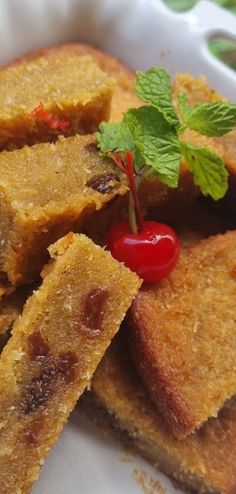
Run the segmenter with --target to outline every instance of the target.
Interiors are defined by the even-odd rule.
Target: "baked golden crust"
[[[236,212],[236,129],[221,137],[216,137],[212,138],[201,136],[195,132],[187,129],[182,138],[193,144],[208,147],[220,155],[225,162],[229,173],[229,189],[223,201],[229,212],[229,213]],[[174,82],[173,91],[174,100],[176,101],[176,96],[178,92],[185,92],[191,105],[202,103],[215,102],[223,99],[221,96],[208,86],[204,77],[195,78],[188,74],[178,74]]]
[[[65,44],[31,52],[12,64],[32,61],[38,57],[44,58],[50,61],[59,56],[91,56],[96,64],[105,72],[116,80],[116,85],[111,104],[111,120],[121,120],[123,112],[132,107],[140,106],[141,102],[134,91],[135,74],[112,56],[85,44]],[[177,217],[182,214],[199,194],[199,189],[193,184],[192,173],[183,161],[182,166],[179,185],[178,189],[171,189],[161,183],[154,177],[150,177],[143,181],[139,189],[140,199],[145,216],[162,221],[171,222]],[[115,203],[110,203],[106,209],[89,217],[83,230],[97,242],[104,244],[107,230],[113,223],[127,218],[127,196],[116,199]],[[174,82],[173,93],[175,100],[177,91],[186,91],[189,96],[189,101],[193,104],[200,101],[215,101],[221,97],[208,87],[204,78],[196,79],[186,74],[178,74]],[[202,138],[194,132],[190,132],[187,136],[190,141],[199,144],[207,145],[208,139]],[[227,144],[219,149],[222,156],[228,160],[231,148]]]
[[[71,43],[42,49],[28,53],[13,63],[32,60],[37,57],[53,58],[62,53],[68,56],[84,56],[88,55],[92,57],[95,63],[105,72],[116,80],[116,87],[112,98],[111,107],[111,120],[117,121],[121,120],[123,112],[133,107],[137,107],[144,103],[137,97],[134,87],[135,83],[135,74],[121,62],[109,54],[99,50],[90,45],[79,43]],[[206,79],[202,76],[196,78],[188,74],[177,74],[173,83],[173,98],[176,103],[176,97],[178,92],[186,92],[188,97],[189,104],[193,105],[204,102],[212,102],[222,100],[222,96],[207,85]],[[235,138],[236,130],[223,137],[217,138],[208,138],[200,136],[196,133],[188,130],[185,136],[190,141],[211,147],[221,154],[226,163],[230,171],[235,171],[236,164],[235,159],[236,154],[235,147]]]
[[[31,286],[25,286],[17,290],[13,293],[7,296],[3,296],[0,300],[0,337],[10,330],[12,327],[14,322],[18,318],[22,311],[25,302],[32,291],[33,287]],[[1,342],[0,345],[1,348]]]
[[[187,94],[189,104],[193,106],[200,103],[206,103],[219,101],[223,99],[222,96],[213,89],[209,87],[204,76],[200,76],[196,78],[188,73],[179,73],[176,77],[173,84],[173,97],[177,106],[177,94],[183,92]]]
[[[91,56],[96,64],[105,72],[116,80],[116,85],[111,104],[111,120],[117,121],[121,119],[123,112],[132,107],[137,107],[143,104],[137,96],[134,89],[135,79],[134,73],[112,56],[86,44],[65,44],[35,51],[21,57],[20,62],[33,60],[36,57],[42,57],[48,59],[52,59],[61,53],[68,56]],[[177,190],[171,189],[161,183],[155,178],[151,177],[143,182],[140,188],[140,196],[143,209],[145,214],[151,218],[158,216],[158,219],[164,221],[171,221],[187,207],[194,199],[199,194],[199,190],[194,186],[191,173],[187,166],[183,162],[179,186]],[[173,87],[173,95],[175,100],[178,91],[185,91],[188,93],[189,101],[192,104],[203,101],[215,101],[221,97],[210,89],[203,77],[196,79],[187,74],[177,74]],[[109,209],[106,213],[101,213],[102,222],[109,227],[114,217],[118,220],[126,218],[126,205],[123,200]],[[227,165],[231,163],[232,159],[231,144],[228,144],[227,136],[219,139],[219,143],[217,149],[226,161]],[[215,146],[214,139],[212,141],[193,132],[190,131],[184,136],[191,142],[202,145],[208,145],[209,141],[213,147]],[[97,217],[95,217],[88,226],[87,232],[92,235],[97,241],[104,242],[104,233],[97,231]]]
[[[133,107],[137,107],[144,103],[137,97],[134,87],[135,81],[135,74],[121,62],[107,53],[97,49],[90,45],[79,43],[68,44],[60,45],[38,50],[28,53],[11,64],[13,67],[16,63],[30,61],[38,57],[42,57],[46,59],[53,59],[61,54],[68,56],[91,56],[96,64],[105,72],[116,80],[116,86],[113,95],[111,105],[111,114],[110,119],[116,121],[121,120],[123,112]],[[191,105],[203,102],[214,102],[218,100],[223,100],[221,96],[208,86],[204,77],[195,78],[188,74],[177,74],[173,84],[173,98],[176,103],[176,97],[178,92],[186,92],[188,96],[188,100]],[[191,142],[205,146],[211,147],[221,154],[225,161],[230,172],[234,174],[236,165],[235,158],[235,144],[236,140],[234,131],[223,137],[217,138],[209,138],[199,135],[192,131],[186,131],[184,137]],[[187,173],[184,168],[183,173]],[[189,187],[189,180],[187,184]]]
[[[235,175],[236,167],[236,149],[235,145],[236,139],[236,131],[235,129],[229,133],[221,137],[208,137],[201,135],[194,131],[187,129],[183,134],[182,139],[197,145],[210,148],[221,156],[225,162],[230,175]],[[176,102],[176,96],[178,92],[186,92],[188,101],[191,106],[202,103],[213,103],[217,101],[222,101],[223,97],[209,87],[204,77],[195,78],[188,74],[178,74],[175,79],[173,86],[173,97]]]
[[[235,402],[228,403],[226,407],[221,411],[217,419],[211,419],[196,433],[181,441],[175,438],[167,428],[162,418],[156,411],[132,364],[126,341],[122,339],[119,335],[110,347],[95,373],[92,383],[92,395],[89,401],[93,419],[96,420],[101,409],[106,411],[112,423],[121,434],[121,439],[127,441],[157,468],[176,480],[184,489],[196,492],[198,494],[234,494],[236,484],[236,407]],[[91,401],[92,397],[96,399]]]
[[[117,195],[123,195],[127,192],[126,178],[111,161],[100,157],[96,147],[94,136],[78,136],[60,139],[54,144],[39,144],[10,152],[5,151],[0,154],[0,208],[1,212],[0,225],[1,233],[0,256],[0,271],[6,273],[8,279],[13,285],[35,280],[47,258],[47,250],[48,245],[73,229],[80,231],[85,220],[89,215],[103,207]]]
[[[35,58],[31,61],[23,61],[0,70],[0,123],[2,131],[0,137],[0,150],[5,149],[11,150],[40,142],[55,141],[61,133],[68,136],[80,133],[91,133],[97,130],[100,122],[109,118],[110,112],[110,104],[114,86],[114,80],[102,71],[94,62],[91,56],[68,55],[59,50],[53,57],[41,57]],[[67,123],[65,127],[61,126],[60,121]]]
[[[236,230],[225,234],[212,237],[182,251],[179,262],[169,277],[156,284],[143,287],[132,305],[130,321],[130,343],[136,366],[154,402],[174,434],[178,437],[183,437],[192,432],[210,417],[215,416],[227,400],[236,394],[235,354],[236,342],[235,323],[236,271]]]
[[[28,494],[32,484],[38,477],[40,468],[51,447],[57,439],[77,400],[89,383],[100,360],[118,329],[141,283],[137,276],[115,260],[112,256],[83,235],[76,235],[71,233],[49,248],[54,260],[45,272],[42,286],[29,298],[21,316],[14,325],[11,338],[3,350],[0,362],[0,490],[1,494]]]
[[[79,43],[71,43],[47,48],[31,52],[18,59],[13,63],[18,63],[22,61],[30,61],[39,56],[48,59],[52,58],[53,60],[60,52],[67,56],[77,55],[78,56],[91,56],[96,64],[105,72],[116,80],[116,87],[115,87],[111,104],[111,112],[110,119],[114,121],[120,121],[122,117],[123,112],[130,108],[136,107],[140,106],[141,102],[134,90],[135,78],[135,74],[122,63],[107,53],[99,50],[90,45]]]

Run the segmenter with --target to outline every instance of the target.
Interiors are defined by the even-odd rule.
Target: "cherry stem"
[[[119,153],[115,154],[111,153],[111,155],[110,155],[115,162],[117,166],[121,169],[121,171],[127,175],[127,171],[125,166],[122,160],[122,158],[120,154]]]
[[[129,192],[129,223],[130,229],[133,234],[137,234],[138,232],[135,210],[133,197],[131,192]]]
[[[140,204],[137,192],[136,182],[135,178],[134,167],[133,155],[132,152],[128,151],[126,152],[127,174],[129,181],[130,189],[131,193],[137,221],[139,231],[142,231],[144,227],[144,222]],[[132,203],[130,203],[129,206],[129,212],[131,211],[131,207]],[[132,220],[131,229],[133,228],[133,218]],[[136,220],[135,223],[136,225]],[[136,229],[137,231],[137,226]]]
[[[134,164],[133,155],[131,151],[126,151],[126,157],[125,161],[120,153],[109,153],[109,155],[114,161],[121,171],[126,174],[129,182],[130,191],[129,196],[129,221],[131,232],[134,234],[136,234],[144,229],[144,222],[140,204],[139,201],[137,190],[138,185],[134,170]]]

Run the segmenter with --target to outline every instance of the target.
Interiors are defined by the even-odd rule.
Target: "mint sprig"
[[[169,75],[166,70],[161,67],[155,67],[150,69],[146,72],[137,71],[136,89],[137,93],[140,97],[140,98],[154,107],[164,116],[166,120],[170,125],[174,125],[178,127],[180,123],[178,118],[174,107],[172,101],[172,95],[171,80]]]
[[[186,143],[182,143],[182,152],[193,174],[194,183],[200,187],[203,195],[210,195],[214,200],[218,200],[226,193],[228,186],[228,174],[223,161],[219,156],[211,151],[207,148],[200,148],[191,144]]]
[[[221,136],[231,131],[236,124],[236,104],[233,104],[221,102],[216,102],[212,104],[203,103],[192,108],[187,116],[186,123],[188,127],[204,135],[209,136]]]
[[[139,96],[145,101],[146,105],[137,109],[131,109],[124,113],[122,123],[102,123],[97,134],[98,145],[103,153],[124,153],[129,150],[133,153],[136,172],[145,167],[144,175],[153,172],[160,181],[171,187],[177,187],[179,179],[180,169],[181,151],[193,174],[194,181],[200,188],[203,195],[210,195],[213,199],[218,200],[224,196],[228,187],[228,175],[223,160],[216,154],[209,149],[191,145],[179,138],[187,127],[207,136],[220,136],[230,131],[236,124],[236,105],[219,101],[212,104],[205,103],[191,107],[187,101],[187,95],[183,93],[178,94],[178,102],[179,118],[177,114],[172,99],[170,76],[162,67],[155,67],[145,72],[137,72],[136,89]]]
[[[187,101],[187,97],[186,93],[181,92],[177,94],[178,103],[178,107],[182,124],[185,128],[187,127],[186,122],[190,115],[192,111],[191,106],[188,105]]]
[[[133,152],[135,151],[134,146],[133,136],[128,127],[124,122],[116,123],[112,123],[102,122],[100,126],[100,132],[97,133],[97,140],[98,146],[106,155],[106,152],[124,152],[129,150]]]
[[[159,179],[170,187],[177,187],[178,183],[180,162],[181,153],[180,144],[175,129],[171,127],[165,119],[156,108],[147,106],[136,109],[131,109],[124,114],[124,120],[133,136],[134,142],[137,149],[145,164],[150,167],[157,175]]]
[[[140,154],[136,145],[134,139],[133,135],[128,126],[124,121],[116,123],[112,123],[102,122],[100,126],[100,130],[97,134],[97,142],[98,146],[101,150],[101,154],[104,155],[111,153],[113,154],[122,152],[131,151],[134,157],[134,165],[137,172],[139,168],[144,162],[144,160]]]

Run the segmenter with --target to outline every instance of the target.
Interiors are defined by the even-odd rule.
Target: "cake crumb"
[[[144,494],[166,494],[166,490],[163,487],[158,480],[153,479],[148,473],[140,469],[134,469],[133,473],[133,477],[134,479],[142,490]]]

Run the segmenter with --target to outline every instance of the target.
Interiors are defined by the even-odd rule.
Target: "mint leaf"
[[[187,119],[190,115],[192,111],[192,108],[188,105],[187,101],[187,97],[186,93],[180,92],[182,93],[178,93],[178,106],[182,121],[185,123]]]
[[[133,152],[135,169],[143,171],[143,166],[147,164],[147,171],[154,172],[161,181],[171,187],[177,187],[180,169],[181,149],[193,173],[194,180],[204,195],[209,195],[216,200],[224,196],[228,186],[227,173],[224,163],[220,157],[206,148],[200,148],[184,142],[180,144],[178,136],[188,127],[207,136],[220,136],[230,131],[236,124],[236,104],[217,102],[212,104],[204,103],[191,108],[188,104],[186,94],[181,92],[178,96],[178,107],[181,118],[181,123],[176,114],[172,103],[171,84],[169,75],[163,68],[155,67],[145,73],[137,72],[137,92],[149,105],[127,111],[124,115],[122,123],[102,123],[97,134],[97,142],[104,155],[111,153],[123,153],[123,160],[127,159],[124,152],[129,151]]]
[[[117,123],[110,123],[102,122],[99,128],[99,131],[96,135],[98,147],[105,152],[121,152],[129,150],[133,152],[135,147],[133,137],[130,131],[128,126],[123,122]]]
[[[225,103],[221,102],[215,102],[217,103],[210,104],[204,103],[199,105],[192,109],[192,110],[186,121],[187,125],[192,129],[198,132],[207,136],[221,136],[230,131],[236,124],[236,104]]]
[[[133,136],[134,142],[145,164],[151,167],[161,181],[171,187],[176,187],[178,183],[180,162],[181,152],[180,145],[175,128],[170,126],[161,113],[153,107],[142,107],[137,109],[132,109],[124,114],[124,122],[129,127],[130,131]]]
[[[179,126],[179,120],[175,111],[172,101],[172,95],[171,82],[170,77],[166,70],[160,67],[155,67],[145,72],[137,72],[136,79],[136,90],[138,95],[146,102],[158,109],[159,111],[171,125]]]
[[[109,152],[113,153],[131,151],[134,157],[134,162],[135,168],[139,168],[143,163],[143,159],[138,150],[134,142],[133,136],[128,127],[123,121],[119,123],[112,123],[102,122],[96,135],[98,147],[101,149],[101,154],[104,156]]]
[[[193,174],[195,184],[199,186],[203,195],[210,195],[215,200],[222,198],[226,193],[228,186],[228,174],[223,161],[219,156],[212,152],[207,148],[202,148],[186,143],[182,143],[181,148],[187,162]]]

